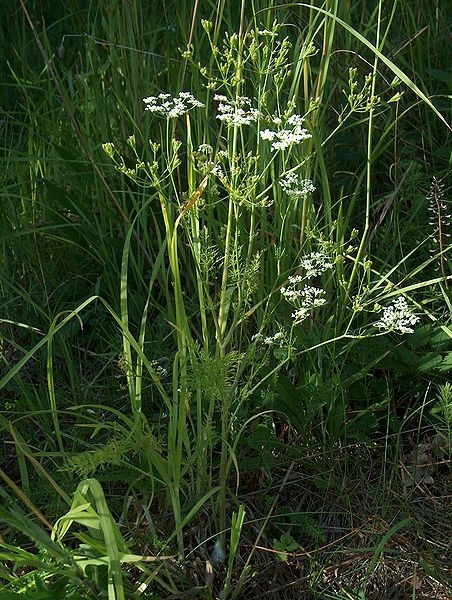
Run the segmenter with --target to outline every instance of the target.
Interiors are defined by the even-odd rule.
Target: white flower
[[[277,35],[279,34],[275,31],[271,31],[267,29],[262,29],[264,30],[258,30],[258,34],[262,36],[275,37],[279,36]]]
[[[297,144],[308,138],[312,137],[308,130],[302,127],[303,119],[300,115],[295,114],[287,119],[287,125],[289,125],[293,128],[289,129],[285,128],[278,131],[267,129],[260,131],[260,139],[272,141],[272,150],[283,150],[289,147],[293,144]],[[272,121],[276,124],[280,124],[283,121],[278,117],[274,117]]]
[[[294,324],[300,324],[314,309],[322,306],[326,303],[325,294],[325,290],[309,286],[300,291],[301,302],[301,306],[294,311],[291,315],[294,321]]]
[[[272,148],[275,150],[283,150],[289,147],[293,144],[297,144],[302,142],[302,141],[311,137],[307,129],[301,128],[300,126],[296,126],[292,131],[285,129],[279,131],[276,136],[279,140],[272,143]]]
[[[276,136],[277,135],[275,131],[269,130],[267,127],[267,129],[260,131],[260,136],[262,140],[268,140],[272,141]]]
[[[322,306],[327,301],[324,297],[326,293],[324,289],[317,288],[312,286],[306,286],[301,292],[301,297],[303,298],[303,302],[305,306],[314,307]]]
[[[303,279],[304,278],[300,275],[293,275],[295,276],[290,276],[289,275],[288,280],[291,285],[294,285],[301,282]]]
[[[273,335],[274,336],[265,337],[263,341],[263,343],[269,346],[271,346],[275,344],[278,340],[282,340],[283,336],[284,337],[282,332],[278,332]]]
[[[331,263],[326,255],[320,252],[313,252],[302,258],[300,262],[300,266],[305,270],[305,278],[309,278],[317,276],[323,273],[327,270],[333,268],[333,264]]]
[[[290,302],[292,302],[297,299],[301,297],[301,290],[298,290],[289,288],[281,287],[280,290],[281,294]]]
[[[374,326],[387,331],[396,331],[400,333],[413,333],[414,331],[413,327],[420,321],[419,317],[410,312],[407,302],[404,296],[398,296],[389,307],[383,307],[383,314],[380,320],[373,324]]]
[[[304,118],[297,114],[293,114],[288,118],[287,123],[294,126],[299,126],[303,124]]]
[[[281,287],[280,292],[287,301],[295,306],[296,310],[291,315],[294,321],[294,324],[300,324],[314,309],[322,306],[326,303],[325,290],[311,286],[307,286],[302,289],[296,289],[296,285],[306,278],[297,275],[289,278],[290,287]]]
[[[172,99],[169,93],[161,93],[157,96],[150,96],[143,99],[143,101],[146,105],[145,110],[164,116],[169,119],[181,116],[185,114],[193,108],[205,106],[199,101],[189,92],[179,92],[178,96]]]
[[[291,316],[294,322],[294,324],[299,324],[304,320],[306,319],[310,312],[308,308],[304,307],[297,309],[291,314]]]
[[[197,152],[200,153],[207,154],[211,154],[213,153],[213,149],[211,145],[209,144],[204,143],[199,146]]]
[[[213,99],[219,102],[218,111],[216,118],[234,127],[244,125],[248,125],[253,122],[258,120],[260,115],[259,111],[251,106],[251,100],[246,97],[239,97],[234,100],[229,99],[225,96],[216,94]]]
[[[290,196],[296,198],[305,197],[308,193],[312,193],[316,189],[312,181],[308,179],[304,180],[300,180],[299,174],[293,172],[289,172],[283,177],[279,180],[279,184],[284,192]]]
[[[272,336],[265,336],[261,333],[257,333],[252,337],[252,341],[257,341],[261,343],[270,347],[271,346],[277,345],[281,348],[286,342],[286,337],[283,331],[278,331]]]
[[[220,179],[225,179],[225,175],[220,165],[219,164],[215,164],[211,170],[210,173]]]

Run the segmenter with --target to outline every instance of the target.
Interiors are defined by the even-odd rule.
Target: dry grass
[[[243,474],[239,500],[246,506],[246,518],[233,574],[233,598],[238,600],[273,599],[403,600],[450,600],[452,596],[452,522],[451,518],[452,474],[449,461],[443,460],[436,465],[434,482],[429,485],[405,486],[401,465],[383,469],[383,448],[368,448],[360,443],[346,448],[337,449],[327,457],[315,457],[285,466],[281,457],[281,466],[270,474],[261,469]],[[209,516],[206,512],[188,532],[187,543],[194,550],[183,568],[174,564],[165,566],[178,592],[162,597],[169,598],[220,598],[226,574],[226,566],[212,567],[210,562],[213,540],[206,541],[209,528]],[[282,553],[274,544],[286,533],[298,547]],[[314,458],[319,462],[317,471]]]

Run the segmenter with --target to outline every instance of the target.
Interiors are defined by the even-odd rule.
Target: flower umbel
[[[325,254],[321,252],[311,252],[311,253],[302,258],[300,262],[300,266],[304,269],[305,273],[305,278],[307,279],[318,276],[328,270],[333,268],[333,263],[331,263],[329,257]]]
[[[150,96],[143,99],[143,101],[146,105],[144,110],[152,112],[169,119],[181,116],[185,114],[193,108],[205,106],[199,101],[189,92],[179,92],[178,96],[172,98],[170,94],[166,93],[161,93],[157,96]]]
[[[272,150],[283,150],[289,147],[293,144],[301,143],[304,140],[312,137],[308,130],[302,127],[303,119],[300,115],[294,114],[287,120],[287,125],[291,127],[291,129],[285,128],[278,131],[267,129],[260,131],[260,135],[261,139],[271,141]],[[273,119],[274,124],[278,124],[280,120]]]
[[[259,111],[251,106],[251,100],[246,97],[239,97],[234,100],[230,100],[225,95],[214,95],[214,100],[219,102],[218,109],[217,119],[224,121],[229,125],[234,127],[244,125],[248,125],[253,122],[257,121],[260,115]]]
[[[271,347],[272,346],[276,346],[283,347],[287,342],[286,337],[283,331],[278,331],[272,336],[265,336],[261,333],[257,333],[252,337],[252,341],[256,341],[260,342],[264,345]]]
[[[291,197],[297,198],[304,197],[309,193],[314,192],[316,188],[311,180],[307,179],[305,180],[301,180],[298,174],[293,172],[289,172],[283,177],[279,180],[279,184],[284,192],[288,194]]]
[[[301,282],[304,278],[300,276],[289,277],[289,287],[280,287],[280,292],[285,299],[296,307],[296,310],[291,315],[294,321],[294,324],[299,324],[309,316],[313,310],[322,306],[326,303],[326,291],[322,289],[311,286],[307,286],[302,289],[296,289],[296,285]]]
[[[390,331],[395,331],[401,333],[413,333],[414,331],[413,327],[420,321],[420,318],[412,313],[409,308],[406,300],[404,296],[398,296],[389,307],[383,307],[383,314],[380,320],[373,324],[380,329]]]

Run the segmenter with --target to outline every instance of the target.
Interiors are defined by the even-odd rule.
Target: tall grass
[[[5,371],[0,380],[5,399],[1,424],[12,474],[0,472],[10,491],[3,494],[4,559],[35,569],[49,598],[56,588],[67,598],[80,585],[90,598],[101,592],[113,600],[145,593],[178,593],[186,583],[172,572],[170,553],[183,565],[196,548],[204,547],[210,569],[226,564],[221,597],[238,597],[248,577],[250,557],[237,577],[241,538],[253,525],[241,493],[250,452],[274,467],[287,422],[297,439],[298,450],[286,448],[281,456],[298,462],[320,447],[322,459],[306,462],[322,476],[322,467],[347,441],[370,440],[380,429],[401,427],[390,401],[402,384],[414,394],[440,383],[450,371],[450,241],[444,224],[451,223],[446,192],[427,192],[432,176],[445,180],[451,156],[433,150],[436,135],[450,140],[449,107],[439,87],[440,103],[414,71],[424,60],[419,16],[410,4],[379,2],[371,12],[366,3],[207,2],[185,3],[68,3],[68,12],[51,20],[32,3],[17,6],[15,35],[3,31],[9,43],[8,84],[3,86],[4,120],[1,281],[3,302],[1,349]],[[130,525],[134,504],[152,540],[141,559],[112,515]],[[388,540],[409,522],[400,519],[377,543],[362,585],[366,587]],[[5,587],[12,594],[35,584],[8,571]],[[443,14],[431,8],[428,26],[440,35],[447,30]],[[9,538],[29,536],[44,555],[20,550]],[[418,118],[426,141],[413,143],[411,121]],[[421,73],[443,80],[447,71],[428,63]],[[21,513],[19,502],[51,532],[51,536]],[[409,204],[415,177],[426,189]],[[263,518],[256,546],[272,518],[273,507]],[[381,388],[380,372],[389,372],[388,391]],[[446,400],[433,411],[448,419]],[[428,208],[435,214],[434,226],[424,223]],[[120,565],[135,565],[128,579]],[[403,41],[399,37],[401,23],[408,27]]]

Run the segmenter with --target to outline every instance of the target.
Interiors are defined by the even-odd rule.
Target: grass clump
[[[229,3],[196,2],[192,8],[169,1],[160,6],[136,2],[115,10],[109,5],[86,3],[53,20],[36,6],[21,4],[1,98],[6,108],[2,216],[1,284],[4,299],[1,323],[3,459],[0,546],[5,564],[0,573],[4,597],[202,598],[292,597],[377,599],[387,597],[448,598],[452,575],[444,558],[450,548],[447,521],[450,472],[450,221],[446,182],[449,156],[434,150],[438,134],[450,141],[449,106],[430,95],[431,68],[417,39],[425,31],[413,6],[380,2],[372,13],[365,3],[241,3],[238,11]],[[447,33],[446,16],[432,9],[427,14],[438,35]],[[412,141],[413,114],[422,123],[423,147]],[[437,77],[445,58],[439,52],[430,57]],[[403,42],[398,38],[402,22],[407,29]]]

